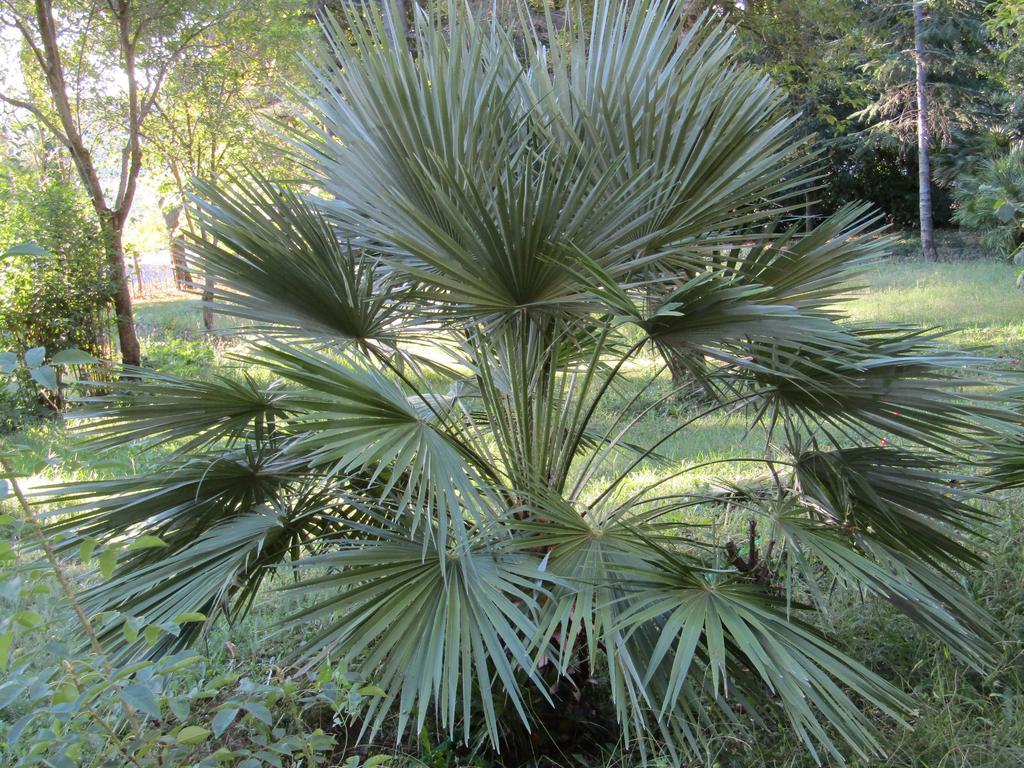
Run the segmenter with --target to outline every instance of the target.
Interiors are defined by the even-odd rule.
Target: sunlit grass
[[[860,281],[867,288],[844,307],[855,321],[910,323],[952,331],[949,342],[969,346],[984,345],[990,347],[989,353],[1019,358],[1024,356],[1024,292],[1015,287],[1017,268],[1007,263],[994,261],[973,261],[929,264],[917,261],[884,261],[870,268]]]

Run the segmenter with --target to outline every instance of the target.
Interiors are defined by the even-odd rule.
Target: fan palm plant
[[[348,659],[387,691],[366,708],[366,729],[400,736],[428,721],[467,740],[482,732],[498,748],[513,722],[526,723],[583,674],[603,679],[619,731],[628,742],[654,736],[677,750],[692,749],[733,718],[782,713],[810,750],[867,756],[883,751],[871,721],[879,713],[901,722],[912,710],[905,694],[840,651],[814,623],[837,582],[889,603],[941,639],[966,663],[984,669],[993,659],[993,624],[960,587],[957,575],[980,562],[974,536],[984,519],[952,467],[972,449],[1007,430],[999,405],[972,393],[980,358],[944,349],[936,334],[905,327],[850,323],[839,305],[859,267],[887,247],[866,207],[846,207],[808,232],[786,220],[814,175],[812,152],[796,136],[774,85],[730,58],[731,31],[712,22],[685,29],[675,2],[598,3],[591,16],[518,34],[455,9],[417,14],[414,49],[362,6],[325,25],[316,96],[297,144],[308,179],[298,191],[253,175],[222,189],[202,187],[195,203],[205,236],[191,242],[192,257],[217,283],[216,311],[246,320],[248,375],[197,382],[139,370],[116,396],[91,401],[80,436],[99,449],[130,442],[169,447],[167,462],[134,477],[61,487],[52,528],[67,548],[122,548],[116,572],[83,595],[91,609],[168,621],[183,613],[233,614],[246,610],[269,574],[290,569],[308,607],[284,621],[308,627],[300,660]],[[752,481],[713,491],[683,481],[714,466],[683,463],[668,452],[699,420],[718,413],[742,414],[765,441],[742,460]],[[663,367],[644,366],[653,354],[668,356],[702,387],[687,418],[658,419],[664,435],[639,446],[636,429],[666,399]],[[111,623],[104,638],[126,655],[167,651],[195,640],[199,623],[149,649]],[[625,381],[641,381],[638,394],[610,418],[607,404]],[[740,517],[741,530],[722,539],[707,522]],[[122,543],[142,534],[166,546],[131,548]]]
[[[984,244],[1000,255],[1013,259],[1019,263],[1024,243],[1024,143],[1016,143],[1000,156],[990,156],[979,163],[976,172],[961,176],[954,189],[954,197],[958,206],[954,214],[954,221],[964,228],[981,231]]]

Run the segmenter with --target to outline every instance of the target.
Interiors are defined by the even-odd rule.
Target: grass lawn
[[[851,597],[840,601],[828,627],[848,653],[914,693],[921,707],[907,731],[886,726],[886,748],[893,755],[889,761],[868,764],[853,760],[851,765],[904,766],[916,768],[1002,767],[1024,764],[1024,579],[1018,565],[1024,550],[1024,518],[1017,495],[985,503],[1001,522],[994,531],[990,566],[970,581],[969,588],[992,609],[1006,631],[1003,661],[994,673],[984,680],[957,663],[941,645],[925,639],[887,607]],[[1002,263],[981,261],[929,264],[913,261],[890,261],[873,266],[863,275],[863,286],[846,306],[853,320],[910,323],[951,330],[951,340],[962,345],[984,345],[989,353],[1013,362],[1024,358],[1024,292],[1015,289],[1015,268]],[[136,313],[147,365],[185,376],[208,376],[227,361],[235,343],[226,338],[210,340],[202,329],[200,302],[192,297],[140,301]],[[120,450],[102,459],[68,442],[61,424],[49,423],[30,427],[20,433],[0,437],[0,444],[22,446],[22,467],[50,460],[31,483],[57,477],[109,476],[131,471],[147,459],[134,451]],[[816,764],[787,731],[749,725],[699,765],[744,768],[759,766],[802,767]],[[683,467],[759,451],[755,435],[748,435],[740,416],[709,418],[668,443],[664,451]],[[229,639],[256,670],[297,638],[275,635],[276,597],[259,600],[252,614],[240,625],[218,628],[209,639],[209,652],[215,663],[228,664],[224,643]],[[709,467],[681,478],[675,487],[707,485],[718,479],[742,480],[743,465],[727,469]],[[658,407],[647,418],[653,438],[668,419],[681,417],[671,404]],[[630,381],[606,406],[606,420],[630,399]],[[637,468],[635,483],[649,481],[653,467]]]
[[[867,286],[847,308],[854,320],[910,323],[956,331],[950,338],[960,345],[989,347],[990,353],[1017,359],[1024,357],[1024,292],[1015,287],[1017,268],[1004,262],[988,261],[971,261],[933,264],[916,261],[887,261],[871,267],[861,280]]]

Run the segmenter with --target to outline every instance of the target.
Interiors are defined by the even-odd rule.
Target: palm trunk
[[[916,84],[919,164],[919,205],[920,227],[923,257],[928,261],[937,261],[937,253],[934,242],[934,231],[932,213],[930,162],[929,155],[929,146],[930,140],[928,124],[927,87],[927,74],[924,55],[924,44],[922,31],[923,21],[923,0],[913,0],[916,73]]]

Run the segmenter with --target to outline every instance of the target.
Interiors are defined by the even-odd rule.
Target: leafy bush
[[[0,348],[23,350],[41,346],[54,351],[76,348],[98,355],[103,354],[110,320],[108,308],[112,297],[113,285],[106,272],[98,230],[82,196],[72,184],[28,170],[10,161],[0,165],[0,252],[3,256],[0,272]]]
[[[49,492],[62,514],[47,527],[66,557],[87,548],[111,577],[81,595],[89,614],[138,616],[160,628],[181,615],[234,616],[246,610],[275,568],[291,569],[307,606],[282,622],[308,628],[296,661],[343,660],[382,686],[363,711],[365,733],[400,738],[435,723],[451,740],[505,747],[507,758],[533,749],[533,734],[570,721],[599,723],[611,740],[665,742],[673,760],[752,719],[786,718],[807,750],[868,758],[886,752],[876,721],[903,724],[913,709],[909,696],[841,651],[806,618],[827,610],[837,584],[887,602],[979,672],[996,664],[998,629],[959,582],[980,561],[978,486],[952,469],[989,443],[1017,438],[1017,416],[978,391],[979,358],[945,349],[937,335],[904,326],[846,322],[838,303],[861,264],[886,250],[867,207],[845,207],[809,232],[779,223],[815,173],[771,83],[732,61],[729,30],[712,26],[679,35],[678,3],[598,1],[592,17],[540,38],[454,16],[418,15],[415,54],[372,13],[351,12],[344,28],[329,27],[305,161],[318,194],[308,196],[256,177],[227,190],[204,187],[197,212],[205,238],[190,243],[195,265],[216,277],[218,310],[250,321],[244,377],[201,380],[136,371],[113,397],[95,401],[80,437],[97,452],[129,444],[166,446],[171,455],[152,468],[120,479],[68,484]],[[704,415],[741,414],[764,435],[763,449],[733,460],[757,473],[715,491],[685,484],[691,471],[666,451]],[[658,438],[638,435],[631,402],[605,423],[595,417],[607,396],[635,376],[635,363],[653,346],[701,383],[701,405],[665,413]],[[97,637],[117,659],[149,659],[183,651],[202,633],[192,622],[146,641],[109,620]],[[638,386],[638,399],[661,381],[657,374]]]
[[[41,414],[62,409],[64,405],[65,373],[69,366],[81,366],[99,363],[97,359],[77,349],[66,349],[49,357],[44,347],[35,347],[19,353],[0,351],[0,395],[0,429],[10,429],[16,426],[22,415],[35,411]]]
[[[829,145],[830,159],[823,169],[823,188],[820,193],[822,210],[832,212],[853,201],[867,201],[884,211],[887,221],[897,227],[916,230],[919,221],[918,172],[916,152],[908,151],[897,143],[877,138],[865,141],[861,137],[833,140]],[[951,219],[951,199],[949,190],[934,183],[932,189],[934,223],[938,227],[949,226]]]
[[[955,187],[955,196],[958,206],[953,219],[965,228],[981,231],[984,242],[989,247],[1006,256],[1014,256],[1024,243],[1024,146],[1019,145],[1005,154],[983,162],[975,174],[962,178]]]

